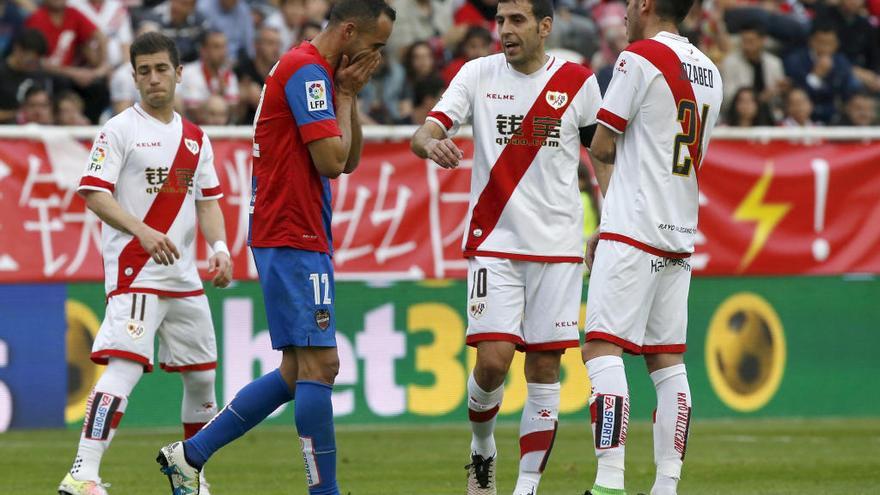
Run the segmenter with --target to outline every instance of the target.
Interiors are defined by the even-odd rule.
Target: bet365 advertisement
[[[875,351],[879,347],[880,279],[869,277],[725,278],[699,277],[692,280],[687,361],[696,417],[777,416],[880,416],[880,403],[872,377],[879,371]],[[337,288],[338,347],[342,365],[333,396],[335,413],[339,423],[382,423],[462,421],[466,418],[466,378],[475,355],[464,343],[466,323],[465,281],[427,281],[378,284],[339,282]],[[0,332],[0,425],[3,429],[80,423],[87,395],[102,370],[87,357],[104,312],[103,285],[90,283],[49,286],[4,286]],[[220,352],[217,385],[219,402],[228,401],[244,384],[277,366],[281,354],[271,349],[259,284],[245,281],[230,289],[208,291]],[[128,425],[179,425],[180,377],[157,371],[145,375],[132,395],[125,418]],[[578,350],[570,350],[563,358],[561,414],[565,420],[586,421],[587,377]],[[633,420],[649,420],[654,406],[654,391],[640,357],[625,357],[631,387]],[[518,354],[507,382],[501,417],[516,420],[525,400],[522,355]],[[280,424],[293,422],[292,406],[279,409],[269,421]]]

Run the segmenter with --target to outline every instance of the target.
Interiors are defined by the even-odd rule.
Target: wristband
[[[226,255],[232,257],[225,242],[221,240],[217,240],[212,246],[213,254],[221,253],[225,253]]]

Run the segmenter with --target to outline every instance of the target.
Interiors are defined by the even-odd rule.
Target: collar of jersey
[[[518,77],[528,79],[534,79],[540,77],[542,73],[548,71],[556,61],[556,57],[545,53],[549,57],[548,60],[542,67],[530,74],[525,74],[520,72],[513,68],[510,64],[505,62],[508,69],[511,73]],[[505,55],[501,54],[502,58]]]
[[[332,79],[334,75],[334,68],[332,68],[324,57],[320,53],[314,45],[307,40],[305,40],[298,47],[314,57],[327,71],[330,78]]]
[[[690,42],[688,38],[665,31],[661,31],[655,36],[661,36],[673,39],[680,42],[687,43],[689,44]]]
[[[167,123],[160,121],[146,112],[139,103],[135,102],[133,106],[136,112],[143,117],[149,121],[157,125],[164,127],[175,125],[179,122],[179,114],[175,111],[171,122]]]

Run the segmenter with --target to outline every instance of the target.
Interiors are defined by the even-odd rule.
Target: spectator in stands
[[[411,107],[411,103],[407,103],[404,97],[406,77],[403,67],[391,57],[384,54],[370,81],[365,85],[358,96],[361,123],[388,125],[394,124],[406,117],[402,111]]]
[[[725,106],[729,109],[735,95],[741,88],[749,88],[753,90],[760,102],[770,105],[775,104],[788,85],[782,62],[779,58],[765,49],[766,39],[763,27],[759,25],[745,26],[739,33],[739,46],[724,58],[720,68],[722,74]]]
[[[114,68],[128,61],[128,47],[133,42],[132,27],[132,22],[125,4],[119,0],[70,0],[70,6],[78,10],[102,31],[107,40],[107,61],[110,67]]]
[[[425,41],[443,38],[443,45],[454,45],[458,43],[466,31],[465,26],[453,27],[452,16],[453,2],[449,0],[395,0],[393,5],[397,14],[393,31],[388,41],[388,51],[394,56],[402,58],[403,52],[414,43],[418,41]]]
[[[495,32],[496,23],[495,18],[497,10],[498,0],[465,0],[461,5],[454,13],[453,18],[454,24],[481,27],[491,33]]]
[[[787,92],[784,99],[785,103],[785,117],[781,124],[783,127],[811,127],[817,125],[810,119],[813,112],[813,104],[806,91],[796,86]]]
[[[724,2],[719,2],[706,9],[702,8],[704,0],[696,0],[680,28],[681,35],[686,37],[713,61],[720,62],[730,50],[730,40],[724,20]]]
[[[600,23],[600,27],[602,35],[600,41],[600,48],[594,55],[592,62],[592,66],[596,73],[597,82],[603,95],[612,77],[616,61],[621,52],[627,47],[629,43],[623,17],[609,16],[605,16]]]
[[[218,95],[211,95],[203,104],[200,110],[199,114],[202,120],[198,123],[201,125],[212,125],[221,126],[230,124],[230,107],[225,99]]]
[[[880,92],[880,36],[880,32],[863,13],[865,5],[865,0],[841,0],[837,5],[820,11],[820,15],[826,16],[836,29],[837,36],[840,42],[840,51],[853,65],[854,74],[866,88],[876,92]]]
[[[735,0],[722,0],[721,4],[724,23],[730,33],[738,33],[743,27],[758,25],[764,26],[768,35],[782,45],[782,54],[804,46],[809,31],[810,23],[809,15],[804,6],[796,0],[747,1]]]
[[[488,55],[492,53],[493,41],[492,34],[485,28],[477,26],[472,26],[468,30],[464,38],[458,47],[457,56],[447,64],[442,73],[442,76],[447,85],[448,85],[464,64],[471,60]]]
[[[315,22],[322,25],[327,21],[329,13],[331,0],[306,0],[306,19],[311,22]]]
[[[322,30],[322,24],[311,21],[306,21],[303,25],[298,38],[294,45],[295,46],[299,45],[302,41],[311,40]]]
[[[405,125],[423,125],[428,114],[440,99],[446,86],[443,80],[437,75],[431,75],[426,78],[419,80],[414,86],[413,106],[412,110],[408,116],[402,119],[399,123]]]
[[[24,24],[27,13],[22,10],[17,4],[15,0],[0,0],[0,57],[8,53],[11,48],[13,39]]]
[[[282,54],[296,45],[306,18],[306,0],[281,0],[279,8],[275,13],[271,15],[266,19],[265,26],[273,28],[277,30],[280,36]],[[320,24],[318,29],[320,32]]]
[[[815,19],[808,45],[785,58],[784,65],[786,73],[794,85],[806,90],[814,107],[812,119],[824,123],[829,123],[836,112],[838,101],[843,101],[862,87],[854,75],[851,64],[844,55],[838,52],[838,39],[833,25],[823,19]]]
[[[13,40],[11,53],[0,61],[0,124],[11,124],[15,123],[20,104],[24,99],[24,95],[29,88],[36,86],[48,88],[51,82],[47,75],[40,71],[40,58],[47,54],[47,44],[45,39],[39,31],[32,29],[23,29],[18,32]]]
[[[206,17],[196,10],[196,0],[168,0],[154,8],[145,16],[146,20],[157,24],[160,32],[174,40],[179,50],[181,62],[188,63],[197,60],[199,56],[198,43],[203,38],[209,27]]]
[[[43,125],[53,125],[52,102],[47,88],[35,85],[26,90],[23,99],[17,121],[21,124],[33,123]]]
[[[68,90],[62,92],[56,97],[54,109],[55,111],[55,120],[57,125],[66,126],[86,126],[91,124],[84,113],[85,104],[82,99],[77,93]]]
[[[725,123],[730,126],[737,127],[772,126],[774,122],[770,108],[765,102],[761,102],[757,96],[755,88],[747,87],[740,87],[733,95],[725,116]]]
[[[76,89],[88,104],[86,110],[87,115],[92,122],[96,123],[100,115],[109,104],[109,96],[107,80],[110,70],[106,55],[106,38],[92,22],[77,10],[67,5],[65,0],[46,0],[27,20],[26,25],[42,32],[47,42],[49,55],[44,61],[44,68],[52,75],[62,79],[63,83],[69,84]]]
[[[844,106],[844,114],[837,120],[837,125],[846,126],[873,126],[877,121],[877,99],[867,92],[864,91],[853,94]]]
[[[415,83],[430,76],[438,75],[437,67],[433,51],[430,45],[427,41],[417,41],[409,46],[404,53],[403,62],[403,66],[406,74],[407,84],[411,90]]]
[[[244,0],[198,0],[197,8],[208,20],[211,29],[223,32],[226,36],[229,57],[234,64],[240,56],[254,56],[253,44],[255,36],[255,30],[250,9]]]
[[[591,19],[581,15],[575,10],[576,4],[575,0],[557,0],[551,34],[546,41],[548,48],[563,48],[580,54],[583,59],[589,61],[599,47],[597,42],[599,35],[599,31],[595,22]]]
[[[253,122],[255,112],[260,100],[263,84],[268,73],[281,56],[282,38],[278,30],[273,27],[265,26],[257,31],[255,51],[255,58],[240,59],[235,71],[239,82],[239,89],[243,110],[243,116],[240,123],[247,124]]]
[[[226,35],[221,31],[209,31],[203,38],[200,49],[201,59],[183,66],[183,71],[180,84],[177,90],[177,95],[187,116],[194,121],[199,123],[202,119],[198,112],[210,95],[214,94],[224,97],[232,109],[233,119],[239,114],[236,109],[239,104],[239,89],[238,80],[234,72],[228,67],[228,48]]]

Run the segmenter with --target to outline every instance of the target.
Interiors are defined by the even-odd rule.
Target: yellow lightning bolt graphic
[[[744,271],[751,263],[764,246],[770,235],[776,226],[791,209],[791,204],[775,203],[764,203],[764,198],[772,180],[773,174],[773,165],[771,161],[765,167],[764,173],[739,206],[734,213],[734,219],[738,221],[749,221],[757,223],[751,243],[739,266],[739,272]]]

